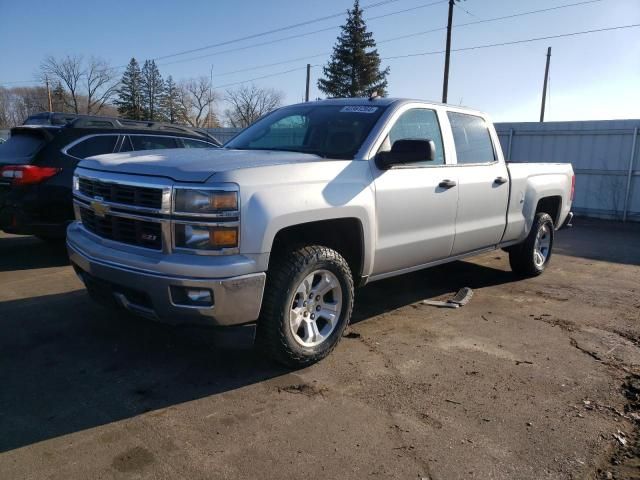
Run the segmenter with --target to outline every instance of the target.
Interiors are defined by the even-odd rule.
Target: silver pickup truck
[[[292,367],[310,364],[326,356],[337,344],[352,314],[355,286],[501,248],[508,251],[512,270],[523,277],[541,274],[551,258],[555,230],[569,223],[575,178],[570,164],[506,164],[493,125],[485,114],[464,108],[413,100],[376,98],[327,100],[284,107],[264,117],[219,149],[179,149],[103,155],[81,161],[74,177],[74,207],[77,220],[68,227],[67,244],[71,262],[93,297],[158,321],[218,326],[256,323],[256,341],[271,357]]]

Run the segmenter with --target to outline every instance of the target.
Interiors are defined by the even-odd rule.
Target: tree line
[[[171,75],[163,78],[154,60],[145,60],[141,67],[136,59],[132,58],[121,76],[103,59],[91,57],[86,60],[81,56],[70,55],[60,58],[47,56],[39,67],[38,76],[43,85],[34,87],[0,87],[0,129],[19,125],[31,114],[50,110],[49,97],[51,101],[51,110],[57,112],[95,115],[118,116],[129,119],[147,121],[159,121],[201,128],[215,128],[223,125],[244,128],[261,116],[282,105],[283,93],[274,89],[258,87],[252,84],[226,90],[223,94],[214,89],[209,78],[204,76],[186,79],[176,82]]]

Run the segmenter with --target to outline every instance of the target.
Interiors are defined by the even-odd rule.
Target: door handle
[[[455,181],[447,179],[445,179],[438,184],[439,187],[447,189],[451,188],[456,186],[457,184]]]
[[[508,179],[504,177],[500,176],[494,180],[494,184],[495,183],[502,185],[501,184],[507,183]]]

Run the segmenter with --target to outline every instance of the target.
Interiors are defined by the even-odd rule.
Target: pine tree
[[[146,60],[141,71],[141,80],[140,82],[142,94],[142,107],[144,114],[145,120],[155,121],[162,120],[162,114],[160,105],[164,92],[164,82],[154,60]]]
[[[52,99],[52,107],[54,112],[60,112],[64,113],[67,111],[66,106],[68,99],[65,91],[61,83],[59,81],[55,87],[52,91],[51,95]]]
[[[342,31],[333,50],[332,56],[329,62],[323,69],[325,78],[318,80],[318,88],[330,97],[356,97],[369,96],[375,92],[381,96],[386,96],[387,79],[390,69],[380,70],[380,59],[372,33],[368,31],[362,16],[359,0],[355,0],[353,10],[348,10],[346,24],[341,27]]]
[[[119,114],[126,118],[136,120],[144,120],[144,114],[142,102],[141,77],[141,71],[138,63],[135,58],[132,58],[129,63],[123,75],[120,87],[117,92],[119,96],[115,101]]]
[[[161,101],[161,105],[162,115],[165,121],[172,123],[176,123],[183,122],[185,116],[183,107],[180,101],[180,93],[177,86],[173,80],[172,76],[168,76],[165,83],[164,92]]]

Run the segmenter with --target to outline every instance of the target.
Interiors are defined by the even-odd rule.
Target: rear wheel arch
[[[561,211],[562,205],[562,197],[558,195],[551,195],[553,196],[548,196],[538,199],[534,215],[540,213],[546,213],[550,216],[554,223],[554,225],[557,229],[559,217]]]

